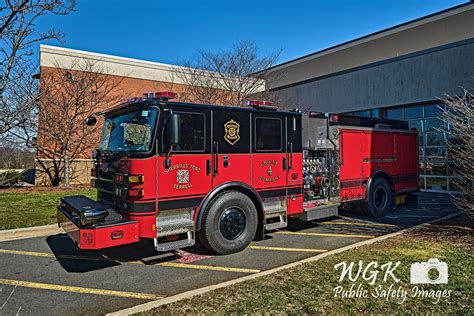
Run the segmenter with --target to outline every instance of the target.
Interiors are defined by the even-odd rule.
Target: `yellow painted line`
[[[175,267],[179,268],[196,269],[206,270],[221,271],[231,272],[252,273],[256,273],[261,272],[261,270],[253,269],[238,268],[228,267],[213,266],[199,265],[189,264],[170,262],[165,262],[163,263],[158,263],[158,265],[168,267]]]
[[[342,234],[324,233],[320,233],[300,232],[280,231],[274,233],[277,234],[293,235],[314,236],[331,237],[360,238],[364,238],[371,239],[376,237],[372,235],[368,235],[348,234]]]
[[[380,223],[371,223],[353,222],[322,222],[317,224],[330,225],[346,225],[365,226],[375,226],[394,227],[398,227],[397,225]]]
[[[164,297],[162,296],[152,294],[118,291],[101,289],[70,286],[51,284],[33,282],[23,281],[4,279],[0,279],[0,284],[7,285],[24,287],[56,291],[68,292],[84,294],[111,296],[131,298],[151,300],[160,299]]]
[[[12,250],[4,249],[0,249],[0,253],[15,254],[20,255],[24,255],[40,257],[54,257],[54,255],[50,253],[35,252],[25,251]]]
[[[281,251],[298,252],[312,252],[321,253],[326,252],[329,250],[321,249],[315,249],[295,248],[275,247],[264,246],[260,246],[252,245],[248,247],[252,249],[263,250]]]
[[[60,254],[56,255],[52,253],[38,252],[24,251],[18,250],[0,249],[0,253],[29,256],[42,257],[60,258],[69,259],[85,260],[106,261],[116,261],[114,260],[109,258],[103,257],[96,257],[82,256],[68,255],[64,255]]]
[[[126,264],[145,264],[140,261],[130,261],[115,259],[104,257],[75,256],[73,255],[60,255],[62,254],[55,255],[51,253],[37,252],[4,249],[0,249],[0,253],[41,257],[62,258],[66,259],[85,260],[108,261],[118,262]],[[199,265],[189,264],[170,262],[165,262],[154,264],[159,266],[180,268],[191,269],[196,269],[218,271],[234,272],[247,273],[257,273],[261,270],[254,269],[250,269],[229,267],[213,266]]]

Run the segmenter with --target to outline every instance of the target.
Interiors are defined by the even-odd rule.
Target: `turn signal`
[[[114,179],[116,183],[136,184],[140,184],[144,183],[144,176],[142,175],[136,175],[120,174],[116,174]]]
[[[142,198],[144,195],[144,190],[141,188],[130,188],[124,187],[126,188],[120,187],[115,187],[115,195],[116,195],[123,198]]]
[[[128,183],[139,184],[144,183],[144,175],[129,175],[128,178]]]
[[[142,198],[144,195],[144,190],[141,188],[137,189],[129,189],[128,192],[128,197],[138,198]]]

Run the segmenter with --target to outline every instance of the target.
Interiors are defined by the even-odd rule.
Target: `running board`
[[[329,202],[328,204],[324,204],[312,207],[307,207],[310,205],[305,205],[304,210],[304,212],[299,214],[298,217],[301,220],[308,221],[312,221],[318,219],[326,218],[339,215],[338,214],[338,208],[340,204],[338,203],[331,203]]]
[[[156,224],[157,236],[154,240],[156,251],[163,252],[193,246],[195,243],[195,230],[193,218],[193,211],[184,209],[185,210],[178,210],[164,211],[159,213],[156,219]]]
[[[288,223],[287,216],[287,212],[285,208],[271,208],[273,209],[269,209],[265,210],[266,225],[265,228],[267,230],[274,230],[282,228],[287,227]]]
[[[188,231],[186,234],[187,238],[168,242],[160,243],[160,238],[155,238],[155,250],[161,252],[165,252],[173,250],[178,249],[189,247],[194,245],[195,243],[195,236],[194,232]]]

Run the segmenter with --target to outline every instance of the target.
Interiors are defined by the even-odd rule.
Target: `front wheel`
[[[373,180],[368,193],[368,204],[366,210],[366,214],[373,217],[381,217],[386,215],[390,210],[392,206],[392,199],[391,190],[389,185],[387,181],[383,178],[377,178]]]
[[[229,254],[238,252],[246,248],[254,238],[257,229],[258,221],[257,211],[251,199],[242,193],[235,191],[228,191],[218,195],[204,211],[201,226],[201,230],[197,232],[200,242],[208,249],[219,254]]]

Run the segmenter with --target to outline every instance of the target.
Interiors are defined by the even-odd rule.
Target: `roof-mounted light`
[[[246,105],[249,106],[260,106],[264,105],[265,107],[265,105],[270,106],[272,105],[272,102],[266,101],[254,100],[250,100],[246,102]]]
[[[134,98],[129,98],[127,101],[127,103],[134,103],[139,102],[143,99],[139,97],[132,97]]]
[[[154,92],[144,93],[143,96],[144,98],[148,99],[150,98],[164,100],[168,100],[175,99],[177,96],[177,94],[173,92],[167,91],[163,92]]]
[[[272,105],[272,102],[267,101],[253,100],[248,100],[250,101],[246,101],[246,105],[249,106],[251,106],[257,109],[278,110],[278,107]]]
[[[335,114],[331,114],[329,117],[329,121],[334,123],[339,121],[339,115]]]

